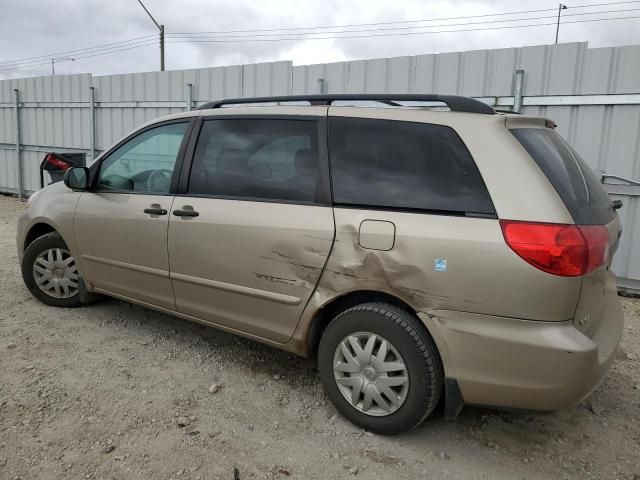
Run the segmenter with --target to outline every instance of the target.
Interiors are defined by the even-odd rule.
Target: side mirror
[[[63,181],[65,185],[69,188],[73,190],[80,191],[88,189],[89,177],[89,169],[86,167],[73,167],[66,170]]]

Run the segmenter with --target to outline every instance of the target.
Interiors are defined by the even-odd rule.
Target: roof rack
[[[511,114],[515,114],[519,115],[522,113],[513,110],[503,109],[494,109],[496,113]]]
[[[206,103],[196,108],[199,110],[219,108],[226,105],[233,105],[274,102],[292,102],[307,101],[312,105],[330,105],[336,101],[376,101],[388,105],[402,107],[397,101],[428,102],[441,102],[448,106],[451,111],[486,114],[496,114],[495,109],[480,101],[467,97],[452,95],[420,94],[346,94],[318,95],[302,95],[280,96],[228,99]]]

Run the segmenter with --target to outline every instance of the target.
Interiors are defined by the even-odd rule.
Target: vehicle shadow
[[[592,396],[580,405],[564,411],[552,413],[494,409],[475,406],[465,406],[455,421],[445,421],[442,402],[429,419],[416,429],[395,437],[403,443],[420,445],[426,441],[437,444],[439,438],[450,438],[452,434],[465,437],[465,444],[504,453],[509,451],[526,459],[540,449],[551,446],[561,450],[570,447],[580,449],[594,444],[597,428],[587,431],[584,425],[590,422],[596,426],[606,423],[609,417],[615,413],[611,405],[618,405],[621,386],[631,382],[622,373],[614,370],[610,373],[605,382]],[[169,338],[182,345],[184,358],[210,355],[234,371],[255,375],[264,379],[276,378],[280,384],[297,396],[316,395],[322,390],[314,358],[305,358],[247,339],[202,325],[186,321],[142,307],[111,299],[104,300],[87,308],[96,308],[107,311],[118,321],[126,322],[142,336]],[[328,416],[338,414],[327,399],[325,411]]]

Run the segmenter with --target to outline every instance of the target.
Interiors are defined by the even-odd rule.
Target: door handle
[[[167,210],[166,209],[158,208],[146,208],[145,210],[144,208],[144,213],[154,215],[165,215],[167,214]]]
[[[199,216],[199,212],[197,212],[193,210],[173,210],[173,215],[181,217],[195,217]]]

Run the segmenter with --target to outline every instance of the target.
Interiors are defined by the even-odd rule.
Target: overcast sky
[[[181,69],[291,59],[296,65],[345,60],[554,43],[558,2],[554,0],[175,0],[143,0],[158,22],[164,24],[167,32],[166,69]],[[88,54],[105,53],[99,49],[68,53],[64,52],[118,42],[126,42],[108,47],[113,51],[153,42],[156,38],[157,29],[136,0],[0,0],[0,78],[51,74],[51,57],[71,57],[76,61],[58,59],[55,73],[82,73],[107,74],[158,70],[159,49],[157,44],[84,58]],[[560,32],[560,42],[588,41],[591,47],[640,44],[640,1],[578,0],[567,4]],[[378,35],[358,38],[295,39],[287,41],[272,41],[278,38],[289,38],[300,32],[291,28],[327,26],[336,28],[308,30],[321,37],[341,35]],[[197,36],[198,42],[177,35],[186,32],[212,32]],[[389,36],[389,33],[425,32],[459,30],[455,32]],[[9,61],[33,58],[41,57],[16,66]],[[613,17],[626,19],[589,22],[583,21]],[[525,11],[509,15],[487,16],[483,15]],[[365,23],[379,23],[366,27],[349,27]],[[436,19],[429,22],[411,23],[406,21]],[[380,25],[381,22],[405,22]],[[523,27],[535,23],[543,26]]]

